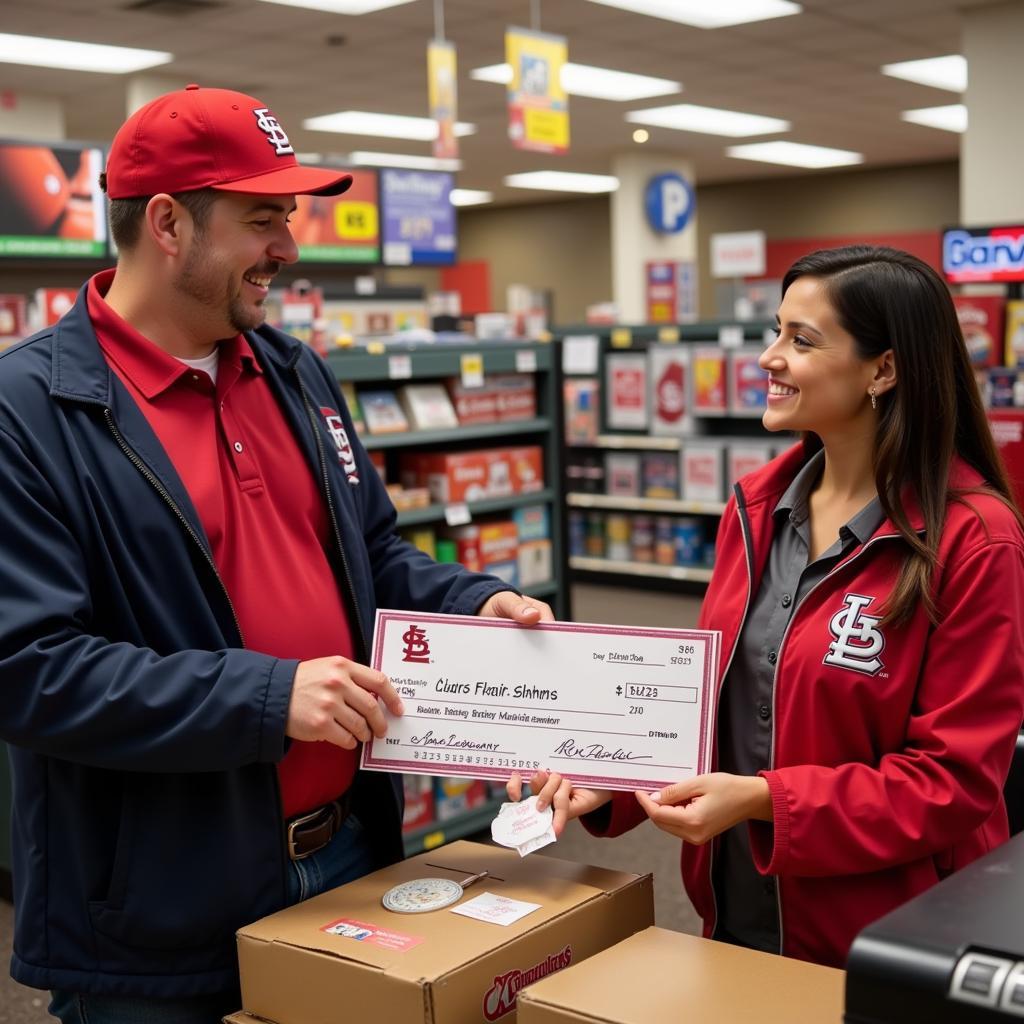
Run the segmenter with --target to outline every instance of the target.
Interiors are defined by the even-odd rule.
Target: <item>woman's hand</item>
[[[554,811],[553,826],[556,837],[561,836],[568,821],[595,810],[611,800],[612,792],[607,790],[596,790],[574,787],[570,779],[543,770],[535,773],[530,780],[531,789],[537,796],[537,809],[542,810],[551,805]],[[505,787],[510,801],[517,802],[522,798],[522,777],[517,773],[513,773]]]
[[[702,845],[733,826],[749,819],[772,821],[772,805],[767,781],[760,776],[750,777],[717,772],[696,777],[664,788],[658,794],[636,793],[636,797],[652,822],[660,829],[694,845]]]

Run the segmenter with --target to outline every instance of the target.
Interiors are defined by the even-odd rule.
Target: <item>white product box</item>
[[[730,489],[742,477],[766,465],[774,457],[774,442],[757,439],[743,439],[729,441],[727,460],[727,478]]]
[[[605,493],[619,497],[635,497],[641,494],[641,458],[639,453],[621,452],[606,452],[605,457]]]
[[[605,360],[606,421],[609,430],[646,430],[648,425],[647,378],[647,357],[645,353],[619,353],[608,355]]]
[[[681,454],[680,488],[682,499],[688,501],[724,502],[727,498],[726,491],[725,460],[726,441],[709,439],[707,440],[694,440],[685,442]]]

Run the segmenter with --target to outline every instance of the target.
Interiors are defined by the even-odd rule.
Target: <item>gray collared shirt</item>
[[[866,542],[885,518],[877,496],[840,528],[838,540],[810,564],[809,498],[824,469],[824,451],[817,452],[800,471],[774,508],[775,533],[764,574],[737,643],[734,659],[723,685],[719,708],[719,771],[751,776],[770,767],[774,681],[780,647],[789,622],[805,597],[853,548]],[[718,912],[715,937],[729,938],[761,950],[779,953],[781,944],[774,878],[759,875],[753,865],[746,822],[723,833],[715,861],[714,884]]]

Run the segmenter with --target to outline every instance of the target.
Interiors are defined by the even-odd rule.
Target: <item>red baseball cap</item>
[[[160,193],[175,193],[206,188],[246,194],[273,195],[307,194],[337,195],[349,188],[353,176],[336,170],[300,166],[285,131],[265,104],[243,93],[189,84],[183,89],[157,98],[133,113],[115,135],[106,164],[106,192],[111,199],[151,196]]]

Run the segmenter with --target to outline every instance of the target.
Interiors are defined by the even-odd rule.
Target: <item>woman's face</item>
[[[865,361],[858,356],[854,338],[840,326],[820,280],[812,277],[800,277],[789,287],[779,308],[777,336],[759,358],[760,366],[769,373],[769,392],[763,422],[768,430],[811,431],[823,439],[873,429],[874,417],[868,392],[875,379],[878,360]]]

